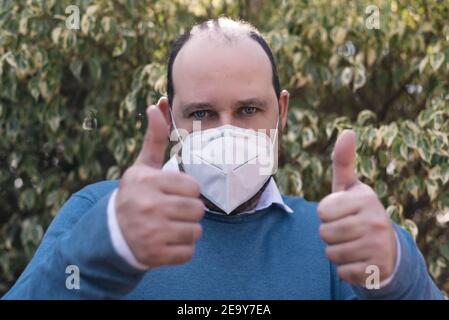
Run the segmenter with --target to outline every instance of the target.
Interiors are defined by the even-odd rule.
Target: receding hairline
[[[226,17],[221,17],[214,20],[208,20],[200,24],[193,26],[190,33],[191,35],[191,40],[195,37],[200,35],[209,37],[212,39],[230,42],[237,40],[244,37],[250,37],[251,33],[254,33],[260,35],[259,31],[251,24],[243,20],[238,20],[236,21]]]
[[[168,61],[167,76],[167,95],[171,106],[174,96],[173,71],[174,64],[178,54],[189,41],[202,35],[214,40],[227,44],[231,44],[243,39],[251,39],[257,42],[266,54],[271,65],[273,88],[278,100],[280,96],[280,86],[275,59],[271,50],[267,42],[258,30],[250,23],[243,20],[234,20],[223,16],[216,19],[210,19],[199,24],[193,26],[179,37],[175,41],[172,45]]]
[[[179,51],[177,57],[173,63],[173,69],[176,64],[179,64],[180,56],[184,56],[192,47],[197,48],[205,48],[202,46],[223,46],[226,48],[230,48],[241,43],[246,43],[254,47],[254,50],[260,50],[261,55],[271,68],[271,63],[269,57],[260,45],[251,36],[251,32],[255,32],[260,35],[256,28],[250,24],[243,21],[236,21],[225,18],[219,18],[219,20],[209,20],[192,28],[189,39]]]

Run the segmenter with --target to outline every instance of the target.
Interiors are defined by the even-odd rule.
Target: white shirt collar
[[[293,210],[289,206],[285,204],[283,200],[279,190],[273,178],[270,178],[268,185],[262,193],[258,202],[255,208],[251,210],[240,213],[238,214],[246,214],[253,213],[260,210],[267,208],[273,204],[277,204],[288,213],[293,213]],[[163,166],[162,170],[173,171],[180,171],[175,157],[171,157]]]

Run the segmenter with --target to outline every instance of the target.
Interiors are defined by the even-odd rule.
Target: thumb
[[[150,105],[146,111],[148,120],[148,124],[142,148],[136,160],[136,163],[150,166],[156,168],[161,168],[164,158],[165,149],[167,144],[168,131],[168,127],[162,112],[154,105]]]
[[[356,142],[356,133],[352,130],[344,130],[340,136],[337,139],[332,156],[333,166],[332,192],[342,191],[347,189],[357,181],[357,177],[355,171]]]

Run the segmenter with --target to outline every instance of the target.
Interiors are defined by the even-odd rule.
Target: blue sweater
[[[369,290],[360,286],[352,286],[338,278],[335,266],[325,256],[325,245],[318,235],[319,221],[316,211],[317,204],[300,198],[283,196],[285,203],[293,209],[295,213],[288,213],[276,205],[250,215],[232,216],[220,216],[208,213],[202,218],[203,235],[196,245],[196,252],[191,261],[182,265],[162,267],[145,272],[134,269],[114,251],[108,228],[106,211],[108,200],[112,192],[118,185],[118,181],[105,181],[88,186],[75,194],[68,200],[51,224],[32,260],[15,284],[3,298],[10,299],[99,299],[106,298],[131,299],[441,299],[442,295],[430,278],[423,258],[409,234],[401,228],[396,226],[401,246],[401,259],[398,271],[392,282],[380,289]],[[80,272],[80,289],[67,289],[66,280],[70,275],[65,272],[68,265],[76,265]]]

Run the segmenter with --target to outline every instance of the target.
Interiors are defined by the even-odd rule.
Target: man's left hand
[[[327,257],[337,265],[338,275],[343,279],[353,284],[364,285],[369,273],[367,267],[373,264],[379,268],[381,282],[392,275],[396,264],[397,252],[396,235],[391,221],[382,204],[372,188],[358,180],[355,172],[356,136],[352,130],[345,130],[338,138],[334,148],[333,157],[333,170],[332,193],[321,200],[318,206],[319,216],[322,222],[320,226],[320,237],[327,243],[326,252]]]

